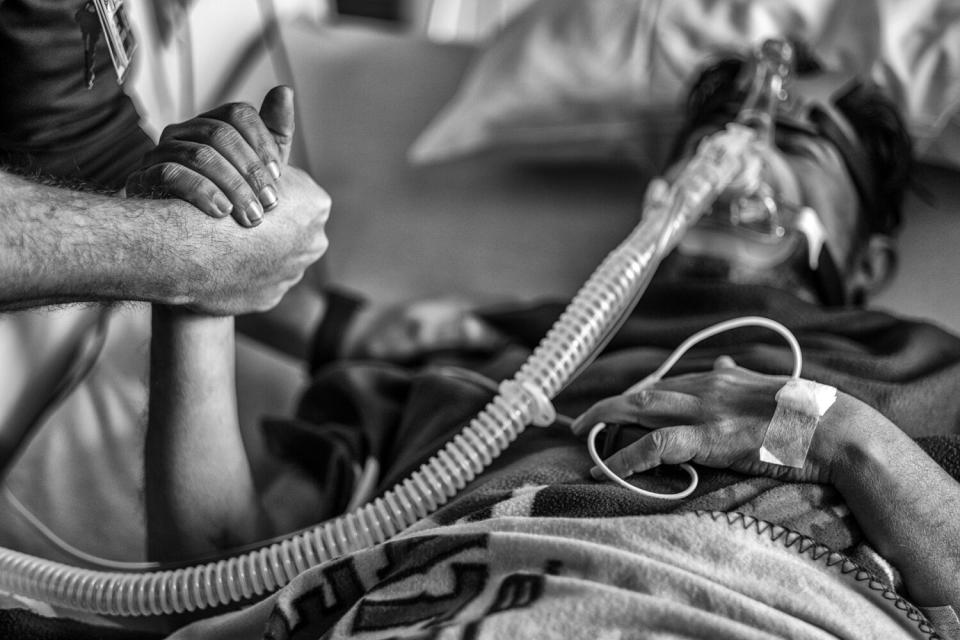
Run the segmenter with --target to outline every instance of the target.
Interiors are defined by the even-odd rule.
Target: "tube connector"
[[[502,381],[499,387],[499,391],[502,397],[516,407],[517,399],[531,409],[529,417],[530,423],[539,427],[547,427],[553,424],[557,418],[557,413],[549,398],[537,385],[525,380],[514,379]]]

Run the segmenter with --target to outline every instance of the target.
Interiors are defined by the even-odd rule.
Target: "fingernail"
[[[259,202],[252,200],[248,205],[246,210],[248,219],[253,226],[259,225],[263,217],[263,210]]]
[[[267,165],[268,170],[275,179],[279,179],[281,176],[281,172],[278,164],[274,161],[270,161]]]
[[[271,186],[267,185],[261,189],[259,196],[260,196],[260,200],[263,204],[266,210],[270,210],[276,206],[278,202],[278,198],[275,189]]]
[[[213,204],[220,213],[225,216],[230,214],[233,209],[233,204],[223,195],[218,193],[213,196]]]

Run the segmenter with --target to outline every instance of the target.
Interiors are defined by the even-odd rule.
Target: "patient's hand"
[[[278,204],[277,182],[287,162],[294,128],[293,92],[289,87],[279,86],[270,90],[266,95],[259,113],[250,104],[236,103],[224,105],[185,122],[169,126],[163,131],[156,147],[145,155],[139,167],[127,177],[126,188],[127,196],[172,196],[184,199],[211,216],[222,217],[230,214],[243,226],[257,226],[263,219],[264,213]]]
[[[407,362],[434,353],[445,351],[489,352],[502,345],[505,337],[470,311],[471,305],[461,300],[450,298],[437,298],[383,307],[371,307],[362,311],[349,330],[344,348],[345,356],[367,358],[399,362]]]
[[[757,452],[775,406],[774,395],[787,379],[755,373],[735,366],[730,358],[721,358],[713,371],[665,379],[642,393],[605,399],[580,416],[571,428],[581,435],[598,422],[640,425],[651,431],[604,462],[621,477],[666,463],[695,462],[714,467],[728,467],[745,473],[769,475],[792,480],[829,482],[840,492],[868,542],[900,571],[912,601],[921,606],[960,605],[960,546],[956,545],[960,535],[960,485],[890,420],[865,403],[841,391],[822,418],[814,434],[806,463],[801,470],[760,463]]]
[[[329,196],[306,173],[289,166],[278,183],[279,204],[264,220],[255,233],[222,220],[208,222],[223,228],[202,237],[191,237],[185,228],[181,247],[177,248],[178,259],[189,261],[189,281],[183,284],[191,288],[184,300],[173,302],[185,305],[191,310],[212,315],[232,315],[270,309],[277,304],[285,293],[302,278],[305,270],[323,255],[328,245],[325,228],[331,205]]]
[[[761,462],[758,453],[776,406],[775,395],[786,381],[787,377],[765,375],[737,367],[728,357],[720,358],[712,371],[666,378],[648,388],[636,393],[608,398],[597,403],[577,419],[571,427],[577,435],[583,435],[599,422],[629,425],[638,438],[604,461],[612,471],[623,478],[661,465],[693,462],[716,468],[729,468],[743,473],[776,477],[800,481],[831,482],[837,453],[846,439],[855,437],[847,418],[852,407],[862,414],[877,414],[874,409],[840,392],[837,402],[822,419],[816,431],[804,466],[799,469]]]

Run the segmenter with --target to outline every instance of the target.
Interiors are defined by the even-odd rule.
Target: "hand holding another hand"
[[[187,121],[165,128],[156,147],[144,156],[141,166],[129,175],[125,187],[127,196],[171,196],[186,200],[212,217],[232,216],[242,226],[255,226],[261,223],[265,212],[275,208],[279,199],[278,181],[288,161],[294,128],[293,92],[289,87],[278,86],[266,93],[259,113],[247,103],[234,103],[223,105]]]
[[[192,249],[184,258],[190,260],[194,274],[185,303],[190,310],[213,315],[233,315],[266,310],[276,305],[287,291],[302,278],[304,271],[324,254],[328,245],[325,229],[331,206],[330,196],[304,172],[289,166],[278,183],[279,205],[264,218],[257,229],[252,231],[233,224],[223,225],[223,221],[209,221],[217,227],[202,238],[186,238]]]

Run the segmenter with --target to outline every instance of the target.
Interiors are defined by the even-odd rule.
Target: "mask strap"
[[[830,306],[841,306],[847,303],[845,289],[842,283],[840,271],[828,247],[824,247],[819,256],[818,265],[814,271],[816,291],[825,305]]]
[[[848,136],[831,115],[821,108],[813,108],[810,113],[810,119],[814,123],[820,134],[836,148],[844,163],[852,180],[860,200],[860,204],[867,212],[875,212],[877,205],[872,194],[876,192],[874,181],[869,172],[870,162],[864,149]]]

